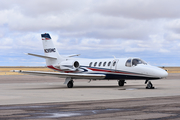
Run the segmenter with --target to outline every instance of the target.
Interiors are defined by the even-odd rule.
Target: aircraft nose
[[[167,77],[168,75],[167,71],[166,71],[163,69],[155,66],[147,65],[147,67],[146,67],[148,70],[149,71],[148,74],[155,77],[156,78],[160,78],[161,79]]]
[[[164,78],[168,76],[168,75],[167,71],[166,71],[162,69],[161,70],[160,72],[159,70],[159,77]]]

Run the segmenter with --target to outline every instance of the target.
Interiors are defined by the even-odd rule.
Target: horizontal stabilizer
[[[80,54],[71,54],[73,55],[68,55],[68,57],[80,56]]]
[[[15,72],[27,74],[33,75],[44,76],[50,76],[64,78],[71,77],[73,79],[101,79],[105,78],[106,75],[102,74],[89,74],[75,73],[65,73],[53,72],[49,72],[35,71],[27,71],[17,70],[13,70],[10,72]]]
[[[27,55],[31,55],[32,56],[44,58],[53,59],[57,59],[57,58],[46,56],[34,54],[30,53],[26,53]]]

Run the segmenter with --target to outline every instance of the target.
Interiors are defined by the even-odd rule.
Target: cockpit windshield
[[[139,64],[145,64],[142,60],[138,59],[133,59],[132,62],[132,66],[137,66]]]
[[[139,64],[145,64],[146,66],[147,63],[140,59],[136,58],[132,59],[128,59],[126,62],[125,66],[129,67],[133,66],[137,66]]]

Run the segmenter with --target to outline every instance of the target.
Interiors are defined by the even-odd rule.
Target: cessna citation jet
[[[44,55],[39,55],[30,53],[26,53],[29,55],[38,57],[46,59],[46,63],[47,67],[54,70],[60,72],[47,72],[35,71],[31,71],[13,70],[13,72],[17,72],[26,74],[44,76],[52,76],[61,78],[65,78],[65,80],[64,84],[68,84],[67,85],[68,88],[72,88],[73,86],[74,79],[81,79],[98,80],[118,80],[118,85],[120,86],[124,86],[125,80],[145,80],[145,84],[147,84],[147,89],[152,89],[154,88],[152,82],[151,84],[151,80],[161,79],[167,76],[169,74],[164,70],[162,69],[148,64],[144,61],[139,58],[122,58],[100,59],[92,59],[72,58],[75,56],[80,56],[78,55],[73,55],[65,56],[59,55],[59,54],[53,43],[49,34],[45,33],[46,34],[41,34],[44,51]]]

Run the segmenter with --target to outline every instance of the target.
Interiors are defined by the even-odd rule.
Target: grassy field
[[[55,71],[45,67],[8,67],[4,66],[6,67],[0,67],[0,75],[23,75],[23,74],[12,72],[9,71],[14,70],[19,70],[34,71],[44,71],[49,72],[53,72]],[[163,69],[168,70],[168,73],[180,73],[180,67],[163,67]]]

